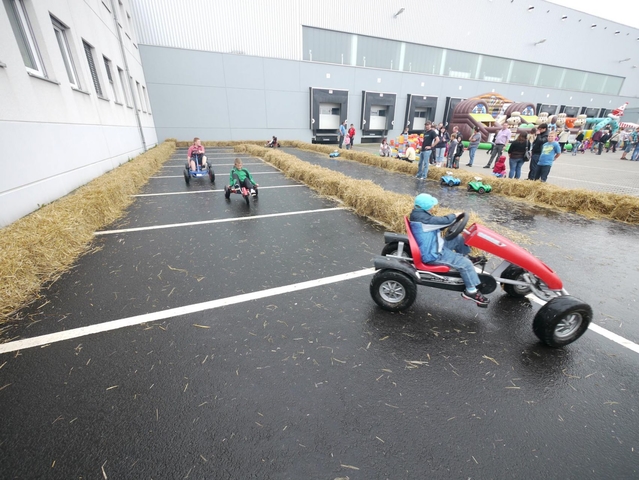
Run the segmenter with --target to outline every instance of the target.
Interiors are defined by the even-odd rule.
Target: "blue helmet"
[[[428,211],[438,204],[438,200],[434,197],[428,194],[419,194],[415,199],[414,205],[420,208],[425,211]]]

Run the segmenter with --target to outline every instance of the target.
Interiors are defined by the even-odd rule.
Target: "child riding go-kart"
[[[242,195],[247,205],[250,204],[249,198],[252,196],[257,201],[258,193],[258,185],[254,180],[249,171],[243,167],[242,161],[240,158],[236,158],[230,174],[230,185],[224,187],[225,193],[225,197],[228,201],[232,193]]]
[[[195,170],[191,170],[188,160],[183,173],[186,184],[189,185],[191,178],[200,178],[208,176],[211,183],[215,183],[215,174],[211,165],[204,167],[202,163],[202,154],[193,154],[192,158],[193,158],[195,165]]]
[[[541,261],[519,246],[483,225],[473,224],[467,230],[468,214],[462,213],[449,225],[436,225],[446,229],[444,240],[451,240],[462,234],[465,245],[485,251],[504,260],[491,272],[484,272],[484,261],[478,275],[480,283],[476,287],[481,294],[491,294],[500,283],[507,296],[522,297],[532,294],[546,303],[536,314],[533,321],[533,331],[542,342],[551,347],[560,347],[572,343],[585,333],[592,318],[592,310],[589,305],[569,295],[557,274]],[[377,271],[370,283],[370,293],[374,301],[382,308],[389,311],[402,311],[408,309],[416,299],[418,285],[461,292],[466,299],[466,287],[459,271],[445,265],[422,262],[422,254],[411,229],[410,221],[405,217],[407,235],[386,232],[384,237],[385,245],[380,256],[374,257],[374,265]],[[487,306],[487,299],[483,304],[477,302],[479,306]]]

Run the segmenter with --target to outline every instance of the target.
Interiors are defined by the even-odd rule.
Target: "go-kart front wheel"
[[[526,286],[507,284],[502,284],[503,289],[509,297],[522,298],[529,294],[531,291],[530,287]],[[523,275],[525,272],[525,270],[521,268],[514,265],[509,265],[503,272],[501,276],[503,278],[511,280],[524,281]]]
[[[393,312],[397,312],[407,309],[414,303],[417,293],[417,286],[415,282],[405,274],[394,270],[380,270],[373,277],[370,284],[370,293],[373,299],[382,309]]]
[[[215,175],[213,170],[211,166],[208,167],[208,173],[211,184],[215,182]]]
[[[478,192],[480,194],[484,194],[486,191],[487,190],[483,187],[479,187]]]
[[[231,190],[229,186],[225,186],[224,188],[225,196],[226,200],[230,200]]]
[[[188,169],[186,167],[183,172],[183,173],[185,180],[186,184],[189,185],[190,181],[190,173]]]
[[[386,244],[385,244],[382,250],[381,254],[382,256],[391,255],[396,256],[400,256],[404,258],[412,258],[412,256],[409,245],[405,242],[401,254],[398,250],[398,242],[391,242]]]
[[[589,305],[571,296],[561,296],[551,300],[538,311],[533,321],[533,330],[535,334],[542,342],[551,347],[556,348],[562,347],[575,341],[585,333],[592,319],[592,310]]]

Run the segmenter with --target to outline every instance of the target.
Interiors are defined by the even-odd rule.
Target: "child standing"
[[[456,139],[457,137],[457,144],[454,153],[453,157],[452,168],[457,169],[459,168],[459,165],[460,159],[463,154],[464,150],[464,146],[462,142],[462,138],[461,134],[457,134]]]
[[[497,177],[505,177],[506,175],[506,169],[505,164],[506,160],[506,156],[502,155],[498,158],[498,159],[494,166],[493,170],[493,174]]]
[[[453,160],[456,153],[458,142],[458,140],[457,135],[453,135],[448,146],[448,151],[446,168],[453,168]]]
[[[558,142],[556,142],[556,136],[555,132],[551,132],[548,136],[548,141],[543,144],[540,156],[538,162],[534,180],[540,179],[542,183],[546,181],[549,173],[554,162],[561,154],[561,148]]]
[[[248,170],[243,168],[242,160],[240,158],[236,158],[234,162],[234,166],[231,171],[230,176],[230,185],[239,188],[243,187],[247,189],[253,197],[257,197],[257,187],[260,186],[256,183]]]

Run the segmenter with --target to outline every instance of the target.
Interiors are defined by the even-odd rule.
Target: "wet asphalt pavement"
[[[530,327],[538,305],[506,297],[498,288],[488,309],[480,309],[451,292],[420,287],[417,302],[403,315],[379,310],[368,294],[368,276],[190,313],[120,329],[0,355],[0,470],[2,478],[130,478],[311,479],[522,478],[637,478],[639,446],[637,354],[591,331],[565,349],[555,350],[540,345]],[[210,151],[209,160],[216,165],[217,181],[194,180],[188,188],[181,176],[182,148],[157,176],[149,181],[142,194],[202,191],[207,193],[139,197],[112,230],[276,214],[282,216],[109,234],[96,237],[96,249],[78,260],[77,266],[45,291],[41,300],[20,312],[21,322],[6,327],[3,338],[26,338],[367,269],[383,245],[383,229],[345,210],[326,210],[341,206],[288,179],[271,166],[245,156],[244,162],[263,188],[249,209],[237,194],[227,202],[221,192],[236,154]],[[639,343],[636,320],[637,264],[632,254],[639,228],[559,213],[489,195],[481,196],[319,154],[291,150],[301,158],[358,178],[369,178],[389,190],[411,194],[426,191],[437,196],[445,207],[475,211],[483,218],[528,235],[532,243],[524,245],[558,272],[569,292],[592,305],[597,325]]]

